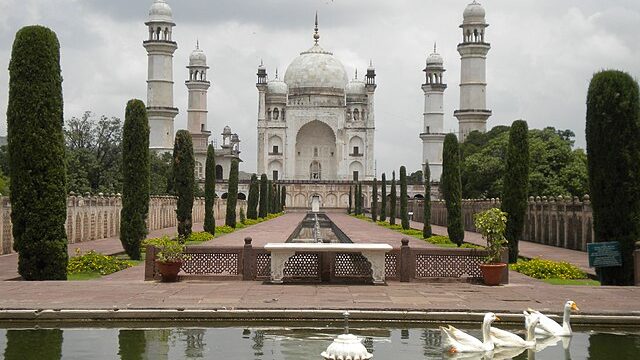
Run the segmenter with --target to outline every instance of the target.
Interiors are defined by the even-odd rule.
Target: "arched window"
[[[267,114],[268,112],[267,116],[267,120],[269,120],[269,122],[272,118],[272,111],[269,107]]]
[[[215,172],[216,176],[216,180],[223,180],[223,167],[220,165],[216,165],[216,170]]]
[[[320,162],[316,161],[313,161],[310,166],[310,179],[313,180],[321,180],[321,166]]]
[[[347,111],[346,116],[348,121],[351,121],[352,119],[352,114],[350,109],[347,109]]]
[[[360,119],[360,114],[358,109],[356,109],[358,108],[354,109],[353,113],[354,121],[359,121]]]
[[[274,120],[278,120],[279,119],[279,115],[280,113],[278,109],[279,108],[275,108],[273,111],[273,118]]]
[[[195,175],[197,179],[202,179],[203,177],[203,166],[201,162],[196,162],[195,171]]]

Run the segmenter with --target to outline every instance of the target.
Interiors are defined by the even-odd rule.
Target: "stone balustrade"
[[[588,244],[594,241],[593,225],[593,215],[589,196],[585,195],[581,201],[578,197],[529,197],[522,240],[575,250],[586,251]],[[500,199],[484,199],[482,200],[463,200],[462,205],[463,224],[466,231],[476,231],[473,219],[474,215],[481,212],[494,207],[500,208],[501,204]],[[431,216],[431,223],[436,225],[447,226],[447,213],[444,201],[432,201]],[[410,200],[408,204],[408,211],[413,213],[413,221],[423,222],[423,200]],[[396,213],[400,215],[398,201]]]
[[[113,194],[109,195],[100,194],[96,195],[76,195],[72,193],[67,200],[67,213],[66,230],[69,244],[119,236],[120,232],[120,214],[122,207],[122,200],[120,195]],[[150,200],[149,214],[147,224],[150,231],[177,226],[175,211],[177,204],[177,198],[172,196],[152,196]],[[13,238],[10,214],[11,208],[9,197],[0,197],[0,220],[0,255],[12,253]],[[193,209],[193,223],[204,223],[204,198],[195,198]],[[226,211],[226,199],[216,199],[214,207],[215,217],[220,223],[224,222]],[[246,214],[246,201],[239,200],[236,213],[239,214],[240,208],[244,208]]]

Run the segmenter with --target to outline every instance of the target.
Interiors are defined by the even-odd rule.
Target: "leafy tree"
[[[350,214],[352,213],[353,195],[353,189],[350,185],[349,189],[349,193],[348,208],[348,214]]]
[[[619,241],[622,255],[622,267],[596,268],[603,285],[634,285],[634,244],[640,237],[640,141],[640,93],[637,82],[627,73],[610,70],[594,74],[589,87],[587,98],[586,135],[588,155],[588,169],[594,222],[595,242]]]
[[[460,172],[460,156],[457,137],[453,134],[447,134],[444,141],[443,158],[443,172],[441,180],[441,187],[447,210],[447,225],[448,235],[451,241],[459,246],[462,245],[464,238],[464,230],[461,209],[462,198]]]
[[[78,193],[90,192],[95,193],[101,192],[110,193],[122,192],[123,187],[122,156],[123,127],[120,119],[115,117],[110,118],[103,116],[96,120],[91,112],[86,111],[81,118],[73,117],[66,121],[66,126],[64,132],[67,149],[66,156],[68,167],[69,190]]]
[[[192,211],[194,199],[195,177],[195,163],[192,139],[191,134],[186,130],[179,130],[176,134],[173,155],[173,182],[178,199],[176,212],[178,224],[178,234],[182,240],[188,238],[192,231]]]
[[[405,166],[400,166],[400,208],[401,224],[403,229],[406,230],[410,229],[409,217],[408,212],[408,202],[407,185],[407,181],[406,170]]]
[[[282,186],[281,191],[281,211],[284,211],[286,207],[286,186]]]
[[[216,166],[215,159],[215,150],[212,144],[208,144],[205,168],[205,209],[204,230],[210,234],[215,235],[215,229],[216,225],[214,209],[215,201],[215,189],[216,185],[215,170]]]
[[[395,225],[396,219],[396,207],[397,199],[396,188],[396,184],[395,171],[393,171],[392,176],[391,188],[390,193],[390,199],[389,218],[389,222],[391,225]]]
[[[253,174],[251,178],[247,208],[247,218],[255,220],[258,216],[257,210],[259,198],[259,185],[257,175]]]
[[[422,170],[418,170],[418,171],[411,173],[407,178],[407,183],[410,185],[418,185],[423,184],[423,179],[424,175]]]
[[[173,191],[172,168],[173,157],[171,153],[167,152],[158,153],[150,152],[150,167],[151,171],[150,180],[150,194],[155,195],[172,195],[176,193]]]
[[[132,100],[127,103],[123,133],[123,185],[120,233],[120,240],[127,255],[134,260],[141,260],[141,244],[147,234],[147,219],[149,211],[150,185],[149,138],[150,129],[145,104],[139,100]]]
[[[378,203],[378,191],[377,180],[375,177],[373,181],[372,196],[371,217],[374,222],[377,221]]]
[[[381,177],[381,202],[380,221],[383,221],[382,222],[386,221],[387,207],[387,197],[386,188],[387,184],[386,179],[386,175],[384,172]]]
[[[501,208],[502,211],[507,213],[507,221],[505,233],[505,237],[508,242],[509,254],[509,263],[515,263],[518,259],[518,242],[523,233],[528,200],[529,163],[530,165],[528,135],[528,127],[526,122],[522,120],[518,120],[513,123],[510,130],[509,143],[507,153],[503,194]]]
[[[427,160],[425,164],[424,183],[425,190],[423,208],[423,238],[426,239],[432,237],[431,216],[431,183],[430,166]]]
[[[238,197],[239,166],[238,160],[234,158],[231,163],[228,186],[228,192],[226,212],[226,220],[225,225],[235,228],[236,226],[236,209]]]
[[[265,173],[261,175],[260,183],[259,206],[259,212],[258,216],[261,218],[265,218],[268,213],[268,179]]]
[[[56,34],[49,29],[41,26],[29,26],[21,29],[16,34],[9,66],[10,83],[7,114],[9,163],[11,182],[10,187],[11,215],[14,250],[18,252],[18,272],[26,280],[66,280],[68,258],[65,225],[67,214],[67,188],[63,123],[63,102],[59,44]]]

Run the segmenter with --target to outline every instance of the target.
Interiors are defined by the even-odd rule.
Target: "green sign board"
[[[622,266],[622,257],[619,242],[602,242],[600,243],[593,243],[587,244],[589,263],[589,267],[617,267]]]

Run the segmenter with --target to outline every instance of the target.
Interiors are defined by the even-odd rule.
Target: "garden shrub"
[[[68,263],[67,270],[68,274],[89,273],[99,273],[104,276],[126,269],[133,266],[130,261],[122,260],[112,256],[108,256],[98,253],[94,249],[84,254],[80,254],[80,249],[76,249],[76,256],[71,257]]]
[[[510,264],[510,269],[536,279],[587,279],[587,274],[575,266],[567,262],[558,262],[549,260],[537,259],[525,260],[520,260],[515,264]]]
[[[204,242],[212,240],[215,236],[210,233],[205,231],[201,232],[192,232],[186,240],[188,242]]]

